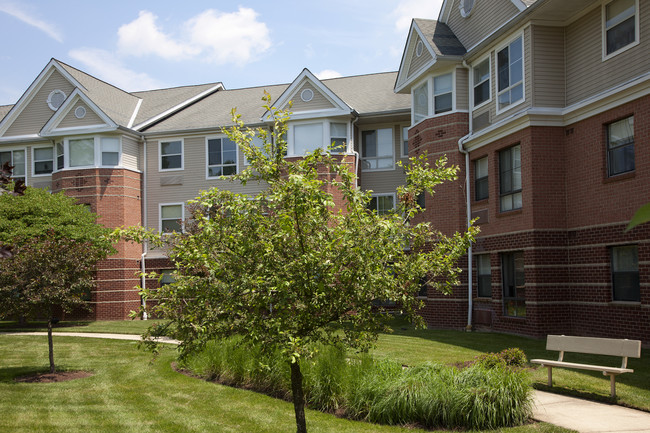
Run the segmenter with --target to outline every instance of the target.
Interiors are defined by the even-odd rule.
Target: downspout
[[[458,145],[459,151],[465,155],[465,164],[466,200],[466,208],[467,228],[469,229],[471,225],[471,202],[470,179],[470,164],[469,151],[464,149],[464,142],[472,135],[473,127],[472,117],[471,115],[473,102],[470,106],[468,118],[469,133],[458,140]],[[472,328],[473,300],[473,267],[472,244],[470,243],[467,253],[468,255],[468,313],[466,330],[471,332]],[[462,66],[468,70],[468,84],[471,71],[471,69],[464,59],[462,62]]]
[[[356,141],[353,137],[355,136],[355,124],[359,119],[359,115],[354,111],[355,118],[351,123],[351,128],[350,135],[352,143],[351,149],[356,158],[355,159],[355,188],[358,188],[359,184],[358,165],[359,167],[360,154],[354,148]]]
[[[146,137],[143,137],[143,181],[142,204],[143,226],[146,226],[147,222],[147,142]],[[143,292],[146,288],[146,279],[145,275],[146,269],[145,263],[148,247],[148,243],[146,240],[143,244],[140,265],[141,263],[141,288]],[[142,320],[147,320],[148,316],[146,310],[146,299],[141,295],[141,304],[143,313]]]

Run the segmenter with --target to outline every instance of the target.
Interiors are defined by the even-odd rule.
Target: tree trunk
[[[305,415],[305,404],[303,390],[303,378],[298,360],[294,363],[290,363],[291,373],[291,379],[293,402],[294,406],[297,430],[297,433],[307,433]]]
[[[50,373],[55,373],[55,369],[54,358],[53,349],[52,328],[52,318],[50,313],[50,317],[48,320],[48,337],[49,355],[50,369]]]

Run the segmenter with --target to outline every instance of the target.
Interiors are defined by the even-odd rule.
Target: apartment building
[[[483,329],[536,336],[554,333],[632,338],[650,342],[650,226],[624,231],[635,210],[650,200],[650,96],[650,3],[646,0],[445,0],[437,20],[413,19],[398,72],[320,80],[305,68],[291,83],[229,90],[221,83],[128,93],[53,58],[15,105],[0,107],[0,162],[12,161],[15,177],[24,179],[28,185],[63,191],[89,206],[108,227],[141,224],[161,231],[177,229],[186,212],[186,203],[204,189],[216,186],[254,195],[262,186],[237,184],[220,178],[241,171],[247,162],[237,147],[222,131],[231,125],[230,110],[235,106],[249,127],[271,128],[260,98],[267,92],[277,107],[292,107],[288,135],[288,158],[334,142],[342,145],[342,161],[356,166],[361,188],[374,191],[372,204],[379,213],[394,209],[396,187],[405,181],[397,161],[426,152],[433,157],[444,155],[460,168],[460,181],[440,186],[434,197],[424,196],[426,210],[420,217],[446,233],[464,229],[471,218],[482,230],[463,264],[463,280],[450,297],[423,288],[420,294],[426,306],[422,313],[430,326]],[[163,252],[123,242],[115,255],[98,265],[98,288],[92,295],[93,319],[121,319],[140,306],[137,275],[142,269],[163,271],[170,266]]]

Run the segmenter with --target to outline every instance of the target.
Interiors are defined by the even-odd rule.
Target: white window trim
[[[362,163],[361,169],[362,172],[371,172],[396,171],[396,160],[395,141],[395,137],[394,126],[392,125],[390,126],[384,126],[366,127],[359,130],[359,155],[361,162],[366,159],[363,153],[363,142],[362,138],[365,131],[376,131],[382,129],[391,129],[392,149],[392,168],[374,169],[364,169]],[[401,139],[400,141],[400,148],[401,146]]]
[[[457,95],[456,88],[456,70],[455,67],[452,71],[432,76],[432,82],[433,86],[431,88],[431,109],[430,113],[432,113],[431,117],[435,117],[452,113],[456,112],[456,99]],[[435,78],[447,75],[451,74],[452,78],[452,90],[451,88],[452,105],[451,110],[446,111],[441,113],[435,113],[435,97],[440,95],[435,95]],[[442,95],[449,93],[448,91]]]
[[[411,126],[418,124],[425,120],[451,114],[458,112],[457,109],[457,68],[453,68],[439,74],[431,75],[415,83],[411,88]],[[434,78],[449,74],[452,74],[452,106],[451,110],[435,114],[435,99]],[[416,122],[414,108],[415,104],[414,97],[414,90],[424,84],[426,81],[428,84],[428,100],[427,115],[422,119]]]
[[[408,138],[408,129],[410,129],[410,125],[403,125],[403,124],[399,126],[401,140],[400,138],[400,157],[403,159],[408,158],[408,153],[406,154],[403,153],[404,148],[403,144],[404,140],[404,129],[407,129],[407,140]]]
[[[184,157],[185,153],[184,148],[184,138],[164,138],[158,140],[158,172],[165,172],[184,171]],[[181,141],[181,168],[163,169],[162,166],[162,143],[167,142],[172,142],[175,141]]]
[[[56,150],[56,146],[32,146],[31,151],[31,177],[48,177],[52,175],[56,170],[57,161]],[[35,151],[39,149],[46,149],[48,148],[52,149],[53,159],[52,161],[53,165],[53,169],[51,173],[41,174],[35,174],[35,168],[36,162],[35,155]],[[42,161],[37,161],[40,162]]]
[[[606,6],[616,0],[609,1],[605,1],[601,6],[601,27],[602,39],[601,43],[602,47],[602,60],[603,62],[624,52],[640,44],[640,17],[639,0],[635,0],[635,41],[620,49],[609,54],[607,54],[606,20]]]
[[[333,155],[345,155],[351,153],[351,125],[349,119],[341,119],[343,120],[328,117],[327,118],[293,121],[288,125],[287,136],[287,157],[300,157],[305,155],[295,153],[294,127],[298,125],[321,124],[322,126],[322,142],[320,147],[325,151],[331,144],[331,123],[345,123],[347,127],[346,151],[342,152],[333,153]]]
[[[524,31],[518,32],[518,34],[499,46],[494,50],[495,60],[495,76],[494,80],[495,92],[495,106],[497,115],[504,113],[526,102],[526,92],[527,88],[526,81],[526,52]],[[499,105],[498,76],[498,54],[503,48],[507,47],[518,38],[521,38],[522,42],[522,93],[523,97],[515,103],[511,103],[506,107],[500,110]],[[507,89],[514,87],[511,84]]]
[[[391,192],[393,193],[372,193],[370,198],[374,198],[385,197],[389,196],[393,198],[393,206],[392,210],[396,212],[397,206],[397,196],[395,192]]]
[[[210,167],[209,162],[209,140],[213,140],[218,139],[223,140],[224,138],[227,139],[229,138],[225,135],[218,135],[214,136],[207,136],[205,139],[205,158],[206,176],[206,180],[219,180],[223,175],[215,176],[209,176],[209,170]],[[236,149],[236,174],[240,174],[240,153],[239,144],[235,143]],[[224,163],[219,165],[213,165],[216,166],[224,166]],[[233,175],[224,175],[227,177]],[[226,165],[231,165],[230,163]],[[223,147],[223,141],[222,144]]]
[[[492,102],[493,98],[493,93],[492,89],[494,80],[492,74],[493,69],[493,65],[492,52],[490,52],[480,58],[475,62],[472,65],[470,73],[470,111],[478,109]],[[489,78],[488,78],[490,82],[488,87],[489,91],[489,98],[478,105],[475,105],[474,94],[474,88],[478,84],[474,82],[474,68],[487,59],[488,60],[489,70]]]
[[[24,176],[25,180],[25,184],[27,187],[28,183],[28,178],[30,177],[28,171],[28,166],[27,155],[28,157],[27,147],[9,147],[7,148],[0,148],[0,152],[5,152],[24,151],[25,157],[25,172]],[[11,164],[15,166],[13,162],[13,152],[12,154],[12,160]],[[12,174],[12,179],[13,177],[13,172]]]
[[[159,223],[159,233],[163,234],[164,235],[168,235],[171,233],[163,233],[162,224],[163,219],[162,218],[162,207],[167,206],[181,206],[181,221],[185,221],[185,203],[183,202],[177,202],[173,203],[159,203],[158,221]]]
[[[429,76],[415,83],[411,87],[411,125],[415,125],[431,117],[432,109],[432,101],[431,101],[433,90],[433,80],[432,76]],[[425,84],[425,81],[428,85],[427,92],[427,113],[423,119],[416,121],[415,116],[415,90]]]
[[[76,137],[66,137],[63,142],[64,148],[64,168],[60,170],[57,169],[57,163],[56,146],[54,146],[54,165],[53,173],[62,171],[92,168],[103,168],[114,169],[123,168],[122,163],[123,145],[121,136],[116,137],[114,136],[80,136]],[[74,140],[87,139],[92,137],[94,148],[94,164],[90,165],[71,167],[69,159],[70,157],[69,140]],[[101,139],[104,138],[117,138],[119,143],[118,160],[118,165],[112,166],[114,165],[106,166],[102,165],[102,158]]]

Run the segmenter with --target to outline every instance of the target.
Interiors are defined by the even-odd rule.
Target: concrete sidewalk
[[[142,340],[140,335],[126,334],[100,333],[61,332],[53,332],[53,336],[62,337],[78,337],[93,338],[112,339],[119,340],[138,341]],[[0,336],[4,335],[25,336],[47,336],[47,332],[0,332]],[[159,337],[155,339],[160,343],[175,344],[180,344],[181,341],[165,337]]]
[[[650,413],[614,405],[605,404],[552,393],[535,390],[534,395],[535,405],[533,419],[575,430],[582,433],[608,433],[612,432],[621,433],[650,433]]]

